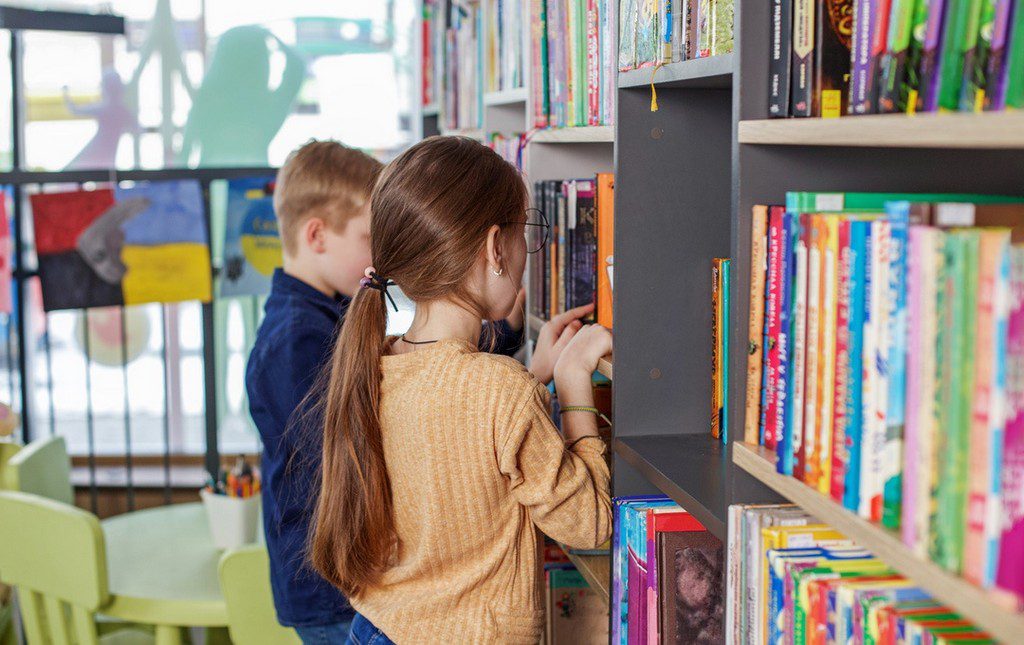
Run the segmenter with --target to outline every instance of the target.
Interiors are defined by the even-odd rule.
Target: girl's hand
[[[532,357],[530,369],[537,379],[546,385],[553,379],[555,367],[562,352],[575,335],[583,326],[579,319],[588,315],[594,311],[594,304],[589,304],[569,310],[556,316],[550,321],[544,324],[539,333]]]
[[[554,371],[554,378],[560,402],[564,405],[576,405],[593,406],[593,396],[591,380],[599,360],[612,352],[612,333],[601,325],[588,325],[579,330],[568,343],[557,362]]]

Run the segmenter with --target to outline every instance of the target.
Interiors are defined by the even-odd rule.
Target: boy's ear
[[[325,252],[325,242],[324,237],[326,226],[325,222],[321,219],[317,217],[311,217],[302,225],[301,236],[304,244],[316,253],[321,253]]]
[[[497,225],[492,225],[488,232],[485,247],[485,260],[489,268],[493,270],[499,270],[503,265],[503,255],[501,245],[501,228]]]

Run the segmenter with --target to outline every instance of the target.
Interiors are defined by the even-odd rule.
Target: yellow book
[[[832,476],[833,428],[834,417],[836,330],[838,287],[838,233],[839,217],[826,217],[825,222],[825,241],[822,265],[823,273],[821,284],[822,294],[821,312],[822,332],[820,336],[819,363],[820,372],[819,383],[821,393],[820,398],[818,432],[818,452],[819,462],[817,488],[822,493],[829,496]]]

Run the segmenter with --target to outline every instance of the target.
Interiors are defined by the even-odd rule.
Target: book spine
[[[960,98],[960,110],[967,112],[983,112],[987,82],[987,74],[994,32],[997,0],[980,0],[981,4],[977,23],[973,31],[973,43],[968,42],[968,48],[965,52],[962,87]]]
[[[574,126],[588,126],[589,99],[588,92],[589,75],[588,56],[588,25],[587,4],[579,0],[573,0],[571,4],[576,18],[573,44],[575,53],[574,88],[576,100]]]
[[[851,53],[853,0],[817,0],[817,15],[823,18],[816,23],[813,72],[812,105],[812,115],[824,118],[834,118],[846,113],[849,102],[849,92],[851,69]]]
[[[947,13],[951,3],[959,0],[929,0],[928,7],[928,16],[925,25],[925,34],[923,42],[918,80],[918,96],[914,110],[921,112],[933,112],[938,109],[940,74],[943,36]]]
[[[1005,91],[1004,74],[1006,59],[1010,20],[1015,0],[996,0],[988,60],[985,72],[985,81],[983,107],[984,111],[995,111],[1005,109]]]
[[[698,36],[701,6],[701,0],[688,0],[687,5],[687,26],[686,45],[687,59],[694,59],[700,57],[698,41]]]
[[[838,260],[837,270],[836,333],[836,354],[834,380],[832,451],[830,495],[837,502],[842,502],[845,492],[845,480],[848,461],[848,450],[846,442],[847,424],[847,400],[852,384],[850,378],[850,328],[852,297],[851,289],[854,285],[853,274],[855,266],[854,249],[851,245],[851,222],[844,218],[838,224],[837,236]]]
[[[699,7],[698,13],[697,36],[697,43],[698,57],[702,58],[710,56],[710,45],[712,17],[712,9],[714,0],[697,0]]]
[[[876,364],[878,339],[878,318],[880,314],[880,285],[879,272],[883,245],[878,221],[869,222],[866,249],[864,279],[864,319],[861,346],[862,361],[861,404],[861,429],[857,452],[859,467],[857,505],[853,510],[866,519],[870,519],[876,469],[877,421],[877,385],[881,375]]]
[[[714,0],[714,16],[712,22],[712,32],[711,55],[714,56],[727,54],[732,52],[734,48],[734,0]]]
[[[966,52],[972,49],[977,38],[977,27],[982,0],[949,0],[949,12],[947,16],[947,26],[943,44],[939,86],[939,108],[946,111],[955,111],[959,109],[965,66]]]
[[[912,547],[916,539],[916,529],[914,518],[917,503],[916,486],[919,475],[918,468],[919,455],[918,446],[919,425],[918,420],[918,410],[922,401],[922,382],[921,371],[922,355],[926,348],[922,347],[923,292],[925,288],[925,254],[923,249],[925,229],[915,225],[908,231],[907,262],[907,365],[905,397],[906,401],[906,422],[904,430],[904,449],[902,462],[903,476],[901,538],[905,546]]]
[[[720,401],[720,434],[723,446],[727,444],[730,438],[729,423],[729,393],[730,381],[729,377],[730,337],[730,327],[731,305],[730,299],[731,279],[731,259],[725,258],[722,262],[722,269],[721,273],[722,283],[720,290],[722,312],[720,318],[721,336],[721,377],[722,387]]]
[[[776,412],[777,434],[777,471],[786,475],[792,475],[793,467],[793,406],[791,398],[793,393],[794,331],[794,317],[796,275],[797,271],[796,250],[799,233],[799,218],[797,214],[788,212],[785,215],[784,235],[787,241],[783,257],[783,272],[781,296],[781,312],[779,323],[779,358],[777,382],[777,396],[778,400]]]
[[[996,292],[994,301],[995,335],[993,351],[994,355],[991,376],[993,384],[989,400],[989,438],[984,527],[982,585],[986,589],[994,587],[997,571],[1001,533],[1004,522],[1001,501],[1001,492],[1004,434],[1008,408],[1007,401],[1008,330],[1011,303],[1010,286],[1010,275],[1011,249],[1008,236],[1003,236],[998,249],[999,260],[997,264]]]
[[[1012,12],[1011,29],[1002,83],[1005,87],[1005,106],[1016,109],[1024,109],[1024,2],[1017,0]]]
[[[767,277],[767,206],[754,206],[752,215],[750,291],[747,359],[747,372],[744,441],[753,444],[760,443],[759,431],[761,412],[761,394],[764,347],[763,342],[765,327],[765,285]]]
[[[617,50],[618,14],[614,3],[604,2],[598,12],[601,19],[601,31],[600,38],[602,55],[601,59],[602,81],[601,79],[602,124],[614,124],[615,112],[615,102],[617,94],[617,77],[616,72],[618,60]]]
[[[899,528],[901,516],[902,488],[902,462],[903,432],[906,416],[907,293],[906,273],[909,215],[909,204],[903,203],[898,207],[890,207],[890,229],[888,263],[888,279],[886,299],[888,308],[887,341],[887,356],[888,381],[886,398],[884,440],[882,452],[882,506],[880,520],[883,526],[895,530]]]
[[[619,71],[629,71],[635,67],[636,28],[637,12],[636,0],[620,0],[618,7],[618,47],[617,66]]]
[[[588,0],[586,12],[586,43],[587,95],[588,99],[587,108],[587,123],[592,126],[601,124],[601,73],[599,27],[600,21],[598,0]]]
[[[815,0],[793,0],[793,18],[792,41],[790,115],[796,117],[807,117],[812,115],[813,88],[812,83],[812,69],[815,41]]]
[[[874,522],[881,522],[884,485],[886,478],[885,456],[888,430],[888,401],[890,374],[890,322],[891,308],[894,303],[890,298],[890,274],[892,246],[892,227],[889,219],[881,219],[872,222],[872,260],[874,264],[872,271],[872,320],[874,339],[874,354],[866,356],[866,367],[872,374],[873,397],[867,407],[872,414],[865,417],[866,426],[871,434],[865,460],[867,476],[866,500],[862,499],[862,506],[867,513],[866,517]]]
[[[892,0],[886,49],[880,65],[878,112],[889,113],[906,111],[906,100],[902,95],[907,69],[908,52],[912,35],[912,24],[916,7],[925,0]]]
[[[995,585],[1015,596],[1019,603],[1024,597],[1024,484],[1024,393],[1024,247],[1015,246],[1010,249],[1009,304],[1006,341],[1006,409],[1002,448],[1001,490],[1000,509],[1004,520],[1000,537]]]
[[[889,0],[854,0],[854,35],[851,51],[851,70],[849,114],[867,114],[875,111],[877,92],[877,73],[887,34],[889,7]]]
[[[828,495],[831,489],[831,472],[832,464],[835,384],[837,348],[836,344],[837,336],[838,243],[838,231],[839,217],[830,216],[824,219],[825,229],[825,241],[823,253],[823,276],[821,288],[822,331],[820,335],[820,369],[819,382],[820,388],[819,403],[820,421],[818,425],[819,437],[819,467],[818,488],[819,492]]]
[[[769,93],[768,116],[773,117],[789,117],[792,28],[792,0],[771,0],[770,10],[771,18],[771,41],[769,65]]]
[[[819,427],[820,417],[819,410],[821,393],[820,380],[822,357],[820,352],[823,316],[822,311],[823,253],[825,239],[823,215],[814,215],[809,217],[808,236],[806,339],[805,382],[804,389],[805,396],[802,451],[798,459],[803,475],[802,479],[810,486],[817,488],[819,473]]]
[[[768,238],[768,275],[766,303],[765,337],[763,342],[764,352],[763,372],[764,376],[762,409],[763,445],[772,450],[776,450],[781,429],[779,425],[779,380],[782,303],[784,295],[786,241],[784,218],[784,209],[780,207],[771,207],[769,211]]]
[[[850,224],[851,269],[849,283],[850,302],[847,382],[844,443],[846,448],[846,454],[843,505],[855,513],[859,507],[861,446],[863,423],[863,358],[865,321],[867,313],[866,295],[869,283],[870,222],[853,220]]]
[[[720,284],[720,266],[716,259],[712,264],[711,279],[711,310],[712,314],[711,339],[712,364],[711,369],[712,378],[711,397],[711,436],[716,439],[720,438],[720,401],[721,379],[720,328],[720,307],[721,295],[719,290]]]
[[[804,424],[806,397],[807,357],[808,262],[810,238],[810,215],[802,212],[797,220],[799,229],[796,235],[795,260],[796,264],[795,279],[793,285],[793,313],[791,321],[793,345],[793,359],[790,384],[792,394],[788,399],[791,434],[792,474],[798,479],[803,480],[805,471]]]

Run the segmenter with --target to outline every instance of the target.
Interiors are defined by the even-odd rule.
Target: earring
[[[497,270],[493,269],[492,268],[492,273],[496,276],[500,277],[503,273],[503,268],[499,267]]]

